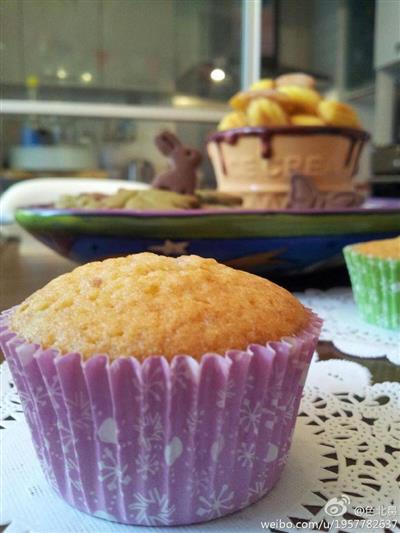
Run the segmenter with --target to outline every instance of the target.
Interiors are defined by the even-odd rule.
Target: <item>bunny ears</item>
[[[169,156],[174,149],[175,148],[182,145],[179,139],[171,132],[166,129],[159,134],[155,138],[155,144],[162,154]]]

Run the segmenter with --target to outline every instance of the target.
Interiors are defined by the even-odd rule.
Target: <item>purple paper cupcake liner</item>
[[[206,521],[234,512],[258,500],[273,487],[279,478],[287,458],[307,370],[319,336],[322,321],[310,311],[310,325],[296,336],[263,345],[250,345],[246,351],[229,351],[224,355],[204,354],[199,361],[187,355],[175,356],[170,363],[162,356],[149,357],[142,363],[132,357],[120,357],[110,363],[106,355],[95,355],[85,362],[77,352],[62,355],[55,349],[42,349],[39,345],[27,343],[7,328],[11,310],[0,315],[0,347],[5,355],[20,395],[37,454],[47,479],[58,494],[73,506],[89,514],[122,523],[146,525],[180,525]]]

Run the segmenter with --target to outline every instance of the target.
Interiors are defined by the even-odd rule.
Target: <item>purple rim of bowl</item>
[[[220,142],[226,140],[229,142],[229,138],[239,136],[237,135],[248,136],[252,135],[256,136],[268,133],[302,135],[337,135],[349,137],[352,137],[358,140],[368,141],[370,138],[370,134],[366,131],[361,129],[339,126],[296,126],[290,125],[288,126],[280,126],[254,127],[248,126],[240,128],[236,128],[215,132],[208,137],[207,142]]]
[[[266,210],[258,209],[246,210],[237,208],[203,209],[171,210],[149,210],[145,211],[141,210],[119,209],[97,209],[57,208],[50,205],[37,205],[20,207],[18,210],[40,211],[44,215],[73,215],[96,216],[124,216],[147,217],[185,217],[219,215],[219,216],[234,215],[302,215],[362,214],[400,212],[400,199],[390,198],[370,198],[361,207],[353,208],[331,209],[309,209],[289,210],[285,209],[275,210]]]

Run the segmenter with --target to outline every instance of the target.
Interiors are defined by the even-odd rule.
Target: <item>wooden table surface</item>
[[[74,268],[74,263],[59,256],[48,248],[32,238],[18,231],[17,234],[19,238],[22,236],[22,240],[6,240],[0,244],[0,311],[7,309],[21,302],[34,291],[40,288],[53,278]],[[3,356],[0,352],[0,361]]]
[[[2,245],[0,249],[1,274],[0,287],[0,299],[1,311],[19,303],[33,292],[44,285],[53,278],[74,268],[74,263],[59,256],[48,248],[37,241],[32,241],[29,239],[21,243],[11,241]]]
[[[74,268],[75,263],[61,257],[33,239],[25,235],[22,240],[3,242],[0,246],[0,311],[9,308],[19,303],[34,291],[46,284],[51,279]],[[318,346],[319,358],[325,360],[335,358],[353,360],[368,367],[372,375],[374,382],[393,381],[400,381],[400,367],[396,367],[384,358],[378,359],[371,359],[353,358],[340,352],[329,342],[320,342]],[[4,531],[4,527],[0,526],[0,532]],[[3,357],[0,352],[0,363]]]

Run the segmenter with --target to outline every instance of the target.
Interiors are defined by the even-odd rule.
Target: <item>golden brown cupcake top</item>
[[[396,237],[396,238],[380,240],[370,241],[363,243],[357,244],[352,246],[352,249],[357,252],[370,256],[386,259],[400,259],[400,236]]]
[[[140,359],[153,355],[164,355],[169,359],[178,354],[187,354],[198,358],[205,352],[223,353],[228,349],[244,349],[251,343],[264,343],[296,334],[309,324],[309,312],[287,291],[271,282],[251,274],[229,268],[213,260],[192,256],[169,258],[148,253],[134,255],[86,264],[55,279],[33,294],[18,307],[11,318],[11,329],[28,341],[59,349],[62,353],[79,352],[86,358],[96,354],[109,354],[111,358],[133,355]]]

